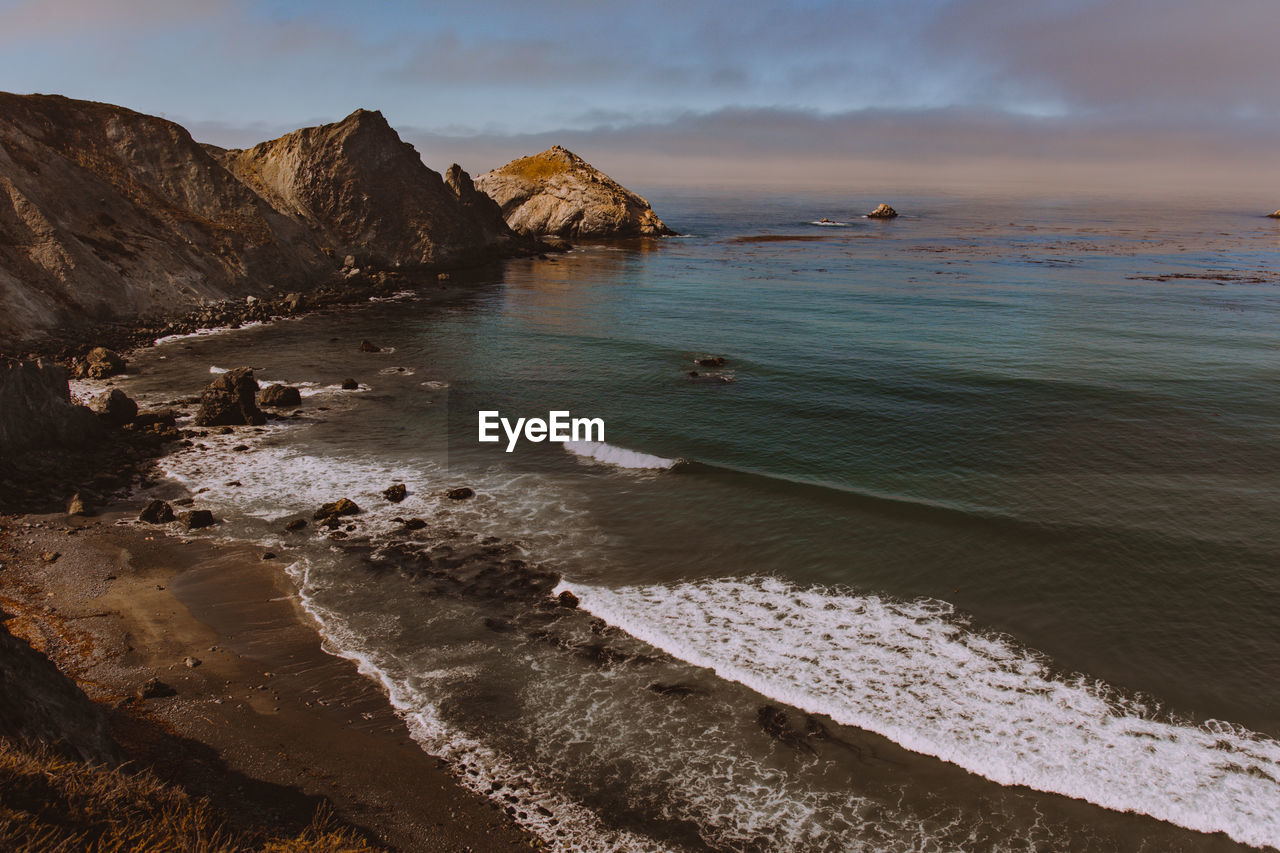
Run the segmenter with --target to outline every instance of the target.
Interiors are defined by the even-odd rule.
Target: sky
[[[434,169],[456,161],[475,174],[558,142],[619,178],[652,185],[905,186],[959,191],[983,185],[1029,185],[1081,192],[1121,188],[1237,195],[1269,188],[1280,198],[1280,0],[798,0],[788,3],[651,0],[641,3],[578,0],[445,2],[302,0],[0,0],[0,89],[107,101],[178,121],[202,141],[238,148],[307,125],[337,120],[359,107],[379,109]]]

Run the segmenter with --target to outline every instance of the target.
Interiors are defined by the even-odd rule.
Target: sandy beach
[[[136,523],[138,507],[126,504],[88,519],[55,515],[0,518],[0,597],[10,631],[28,640],[78,681],[93,699],[111,708],[112,732],[137,763],[209,800],[231,818],[305,827],[322,803],[331,803],[338,819],[362,830],[375,842],[397,850],[500,851],[535,848],[539,844],[495,804],[463,787],[444,764],[421,751],[376,685],[345,660],[327,654],[286,573],[287,552],[265,561],[260,550],[180,539],[161,528]],[[140,699],[137,692],[152,677],[173,688],[173,696]]]

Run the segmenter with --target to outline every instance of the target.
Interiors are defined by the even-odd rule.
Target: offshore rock
[[[1280,210],[1277,210],[1277,211],[1268,215],[1271,218],[1275,218],[1280,219]]]
[[[558,145],[541,153],[516,160],[477,178],[476,186],[495,201],[512,230],[529,236],[584,237],[613,237],[675,234],[658,217],[644,198],[630,191],[571,152]]]
[[[884,203],[880,203],[876,209],[866,215],[867,218],[880,219],[888,219],[897,217],[899,214],[892,207]]]
[[[161,524],[175,521],[175,514],[171,505],[163,500],[156,499],[151,501],[140,513],[139,520],[145,523],[154,524]]]
[[[220,375],[205,388],[201,396],[201,407],[195,418],[196,426],[218,426],[261,425],[266,422],[265,416],[257,406],[256,395],[258,388],[252,369],[241,367]]]

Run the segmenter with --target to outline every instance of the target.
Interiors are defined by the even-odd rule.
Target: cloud
[[[1273,153],[1280,145],[1280,120],[1247,122],[1226,138],[1216,128],[1169,120],[1138,122],[1102,116],[1086,119],[1029,116],[991,110],[951,108],[932,110],[864,110],[835,114],[772,108],[733,108],[707,113],[689,113],[671,121],[521,135],[448,136],[410,127],[401,131],[437,169],[454,160],[476,173],[556,144],[563,144],[615,177],[655,186],[706,183],[738,183],[820,189],[878,186],[927,190],[970,190],[976,187],[1105,194],[1134,191],[1147,195],[1193,192],[1256,195],[1260,189],[1280,184],[1280,168]]]

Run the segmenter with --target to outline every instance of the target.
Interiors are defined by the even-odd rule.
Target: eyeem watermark
[[[501,416],[497,410],[482,410],[478,413],[478,440],[483,443],[496,443],[502,440],[499,429],[507,436],[506,452],[512,452],[521,437],[528,441],[536,443],[547,441],[563,443],[585,441],[604,442],[604,420],[600,418],[573,418],[568,410],[550,411],[547,419],[537,418],[518,418],[513,422]]]

